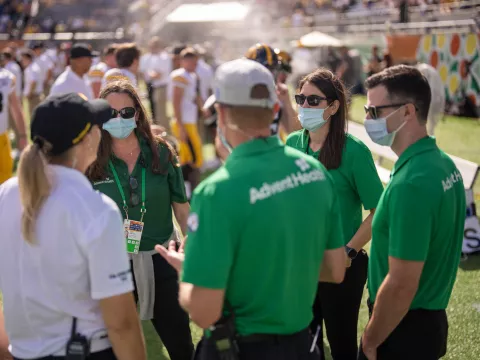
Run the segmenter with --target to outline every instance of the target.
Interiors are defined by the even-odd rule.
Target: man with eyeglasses
[[[390,147],[399,157],[392,170],[390,180],[378,204],[372,225],[372,240],[368,278],[370,320],[363,335],[359,359],[407,359],[411,360],[438,359],[446,354],[448,323],[445,310],[448,304],[456,277],[461,252],[465,215],[465,196],[462,178],[453,161],[437,147],[435,139],[428,136],[426,126],[431,98],[430,88],[426,78],[414,67],[401,65],[389,68],[367,79],[368,99],[365,127],[372,140],[378,144]]]

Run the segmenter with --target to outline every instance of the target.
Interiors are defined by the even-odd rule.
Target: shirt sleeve
[[[432,193],[418,185],[408,183],[397,185],[391,188],[388,198],[389,214],[389,255],[402,260],[419,261],[425,261],[429,248],[433,222]]]
[[[354,158],[355,160],[352,167],[353,179],[357,192],[365,210],[370,210],[376,208],[379,200],[384,190],[383,185],[379,177],[371,152],[364,144],[356,153]]]
[[[201,193],[195,193],[192,203],[191,212],[188,221],[188,239],[185,251],[185,259],[182,276],[182,281],[193,285],[211,289],[225,289],[227,284],[234,257],[234,250],[235,246],[234,241],[234,229],[231,223],[232,217],[225,208],[225,204],[219,201],[221,196],[216,190],[214,183],[205,187]],[[220,218],[217,214],[223,214]]]
[[[131,271],[126,249],[123,223],[118,209],[111,209],[108,210],[91,225],[84,234],[90,235],[88,241],[86,248],[86,254],[88,261],[91,291],[91,295],[93,299],[98,300],[130,292],[134,290]]]
[[[188,80],[184,77],[180,75],[176,75],[172,76],[172,82],[173,86],[179,87],[185,89],[189,84]]]
[[[105,74],[101,69],[97,68],[93,68],[89,71],[88,76],[88,77],[91,83],[96,83],[101,82]]]
[[[331,222],[330,233],[328,237],[326,246],[325,250],[332,250],[340,248],[344,246],[345,242],[343,232],[340,208],[337,196],[335,192],[333,192],[333,197],[332,208],[330,214]],[[334,190],[333,182],[331,180],[332,188]]]

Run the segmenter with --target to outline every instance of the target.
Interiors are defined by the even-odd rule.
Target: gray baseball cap
[[[275,82],[272,74],[268,69],[257,62],[249,59],[237,59],[223,64],[218,68],[215,75],[214,92],[217,103],[232,106],[248,106],[273,109],[277,101]]]

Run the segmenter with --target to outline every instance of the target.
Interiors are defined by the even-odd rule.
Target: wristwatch
[[[357,257],[358,253],[354,248],[351,248],[347,246],[345,246],[345,250],[348,257],[352,260],[353,260]]]

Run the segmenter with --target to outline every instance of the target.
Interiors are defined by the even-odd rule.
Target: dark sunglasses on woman
[[[136,109],[133,107],[126,107],[120,110],[112,109],[112,118],[114,118],[118,117],[119,114],[121,116],[119,117],[126,119],[130,119],[134,117],[136,112]]]
[[[302,94],[297,94],[299,95],[295,95],[295,100],[298,105],[303,105],[306,99],[309,106],[318,106],[323,100],[327,100],[327,98],[316,95],[310,95],[306,96]]]

